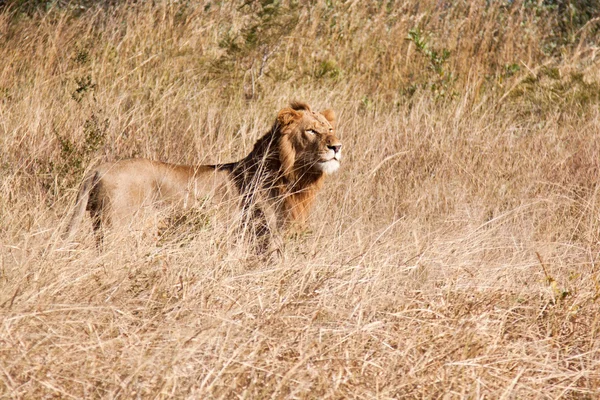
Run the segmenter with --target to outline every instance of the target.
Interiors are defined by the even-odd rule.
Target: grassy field
[[[600,79],[598,21],[534,2],[451,2],[409,0],[405,2],[193,2],[160,1],[94,6],[82,3],[46,3],[47,7],[5,6],[0,11],[0,398],[386,398],[591,399],[600,397]],[[258,260],[244,245],[232,246],[228,228],[185,224],[157,241],[135,236],[96,251],[88,218],[75,246],[59,239],[85,171],[100,162],[138,156],[178,163],[228,162],[245,156],[290,100],[306,101],[318,110],[333,108],[339,117],[338,134],[345,146],[341,170],[325,182],[310,220],[310,233],[284,241],[281,260]]]

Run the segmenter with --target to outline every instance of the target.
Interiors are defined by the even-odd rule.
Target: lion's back
[[[221,202],[227,200],[236,194],[235,188],[230,181],[228,172],[218,170],[211,166],[193,166],[172,164],[140,158],[103,163],[94,170],[98,178],[96,191],[99,198],[105,205],[110,204],[110,208],[114,210],[134,210],[139,207],[162,204],[188,207],[208,199],[214,202]]]

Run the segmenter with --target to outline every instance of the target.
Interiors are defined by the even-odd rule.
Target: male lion
[[[226,202],[233,197],[237,198],[238,209],[242,209],[243,225],[251,228],[258,243],[259,251],[266,250],[272,230],[265,212],[267,208],[274,217],[277,231],[293,224],[304,224],[317,191],[321,188],[325,175],[335,172],[340,164],[342,146],[335,134],[335,118],[333,110],[326,110],[320,113],[312,111],[306,103],[293,102],[290,108],[285,108],[280,111],[271,129],[255,143],[253,150],[243,159],[232,163],[196,166],[176,165],[145,159],[130,159],[101,164],[86,177],[78,194],[74,211],[64,236],[70,240],[76,231],[85,210],[90,212],[98,243],[102,242],[102,228],[131,222],[140,210],[167,204],[173,207],[187,208],[192,203],[200,201],[204,204],[208,201],[217,204]]]

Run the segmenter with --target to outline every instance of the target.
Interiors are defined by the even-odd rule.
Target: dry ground
[[[441,7],[434,1],[375,6],[364,3],[280,3],[225,4],[173,2],[116,5],[82,10],[64,5],[29,14],[5,8],[0,16],[0,396],[10,398],[544,398],[591,399],[600,396],[600,266],[600,154],[599,67],[588,24],[557,54],[543,47],[553,43],[550,11],[517,2],[493,8],[482,1]],[[88,222],[77,246],[58,240],[85,168],[102,160],[141,156],[181,163],[221,162],[242,157],[268,128],[278,111],[294,98],[337,111],[345,156],[340,172],[327,181],[311,218],[311,232],[286,241],[279,260],[258,260],[243,246],[232,246],[227,231],[204,224],[182,224],[156,242],[140,236],[109,244],[102,254],[95,250]]]

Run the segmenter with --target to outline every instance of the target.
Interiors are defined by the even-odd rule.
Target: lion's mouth
[[[318,168],[322,171],[327,174],[330,174],[334,172],[339,168],[340,164],[339,158],[334,156],[334,157],[327,159],[320,160],[317,164]]]
[[[333,156],[335,157],[325,158],[322,159],[318,162],[321,163],[329,163],[331,162],[340,164],[340,158],[337,156]]]
[[[335,157],[331,157],[333,158],[323,159],[318,162],[321,163],[325,163],[333,161],[335,161],[339,162],[339,159]]]
[[[333,161],[337,161],[339,163],[341,160],[341,154],[339,151],[332,156],[328,158],[324,157],[318,162],[321,163],[325,163]]]

